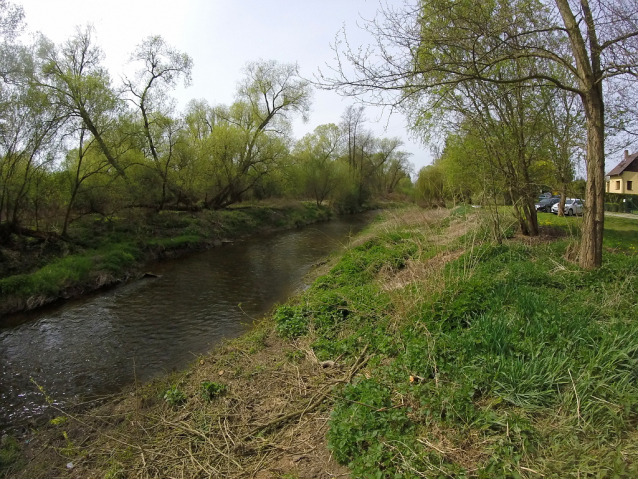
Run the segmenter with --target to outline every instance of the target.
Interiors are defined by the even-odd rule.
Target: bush
[[[177,386],[173,386],[164,393],[163,398],[170,406],[175,407],[182,405],[186,402],[186,397],[183,392],[178,389]]]
[[[227,386],[223,384],[209,381],[205,381],[201,383],[201,394],[204,399],[210,401],[219,396],[223,395],[227,390]]]

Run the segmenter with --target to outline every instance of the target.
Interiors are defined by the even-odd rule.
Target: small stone
[[[224,370],[220,370],[218,373],[219,376],[222,376],[223,375],[225,371]]]
[[[74,464],[72,462],[68,462],[70,463],[67,463],[66,467],[68,468],[66,469],[72,469],[74,468]]]

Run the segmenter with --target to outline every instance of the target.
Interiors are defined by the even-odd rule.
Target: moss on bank
[[[329,209],[309,202],[277,206],[236,207],[218,211],[149,213],[140,211],[130,211],[127,216],[118,218],[88,217],[74,224],[70,237],[53,245],[42,243],[21,246],[17,252],[6,249],[0,252],[6,275],[0,279],[0,315],[7,313],[36,307],[58,299],[72,297],[107,285],[124,281],[139,272],[139,268],[148,260],[159,257],[174,256],[183,252],[210,248],[224,241],[259,232],[291,228],[329,219],[332,215]]]
[[[460,215],[444,221],[446,213],[413,210],[389,216],[363,233],[342,257],[332,262],[307,291],[276,310],[249,334],[197,360],[189,370],[132,390],[94,410],[68,415],[69,419],[37,433],[22,454],[27,465],[12,471],[11,477],[316,477],[350,473],[354,477],[632,477],[638,476],[638,334],[637,279],[638,257],[628,247],[621,252],[606,251],[603,268],[586,272],[570,261],[570,236],[546,235],[532,242],[517,237],[495,245],[478,214]],[[211,399],[203,394],[202,383],[222,383],[226,392]],[[636,245],[638,234],[625,239]]]

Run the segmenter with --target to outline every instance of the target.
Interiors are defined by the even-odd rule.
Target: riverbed
[[[146,269],[158,276],[136,281],[82,298],[5,319],[0,331],[0,429],[25,424],[41,416],[48,408],[47,399],[60,407],[118,392],[135,381],[144,382],[172,371],[183,369],[198,356],[207,352],[222,340],[236,337],[249,330],[253,323],[281,302],[305,287],[304,280],[313,265],[329,254],[347,245],[351,237],[369,223],[373,213],[343,217],[298,229],[256,236],[217,248],[175,259],[153,262]]]

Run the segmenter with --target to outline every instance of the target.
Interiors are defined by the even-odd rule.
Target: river
[[[161,277],[135,281],[88,296],[4,319],[0,331],[0,428],[27,424],[45,412],[47,404],[39,386],[55,404],[61,407],[87,399],[115,393],[136,381],[144,382],[171,371],[183,369],[199,355],[204,354],[223,339],[236,337],[249,330],[255,320],[305,286],[304,278],[317,261],[347,244],[350,236],[361,230],[371,220],[371,213],[339,218],[299,229],[260,235],[217,248],[175,259],[152,262],[146,269]]]

